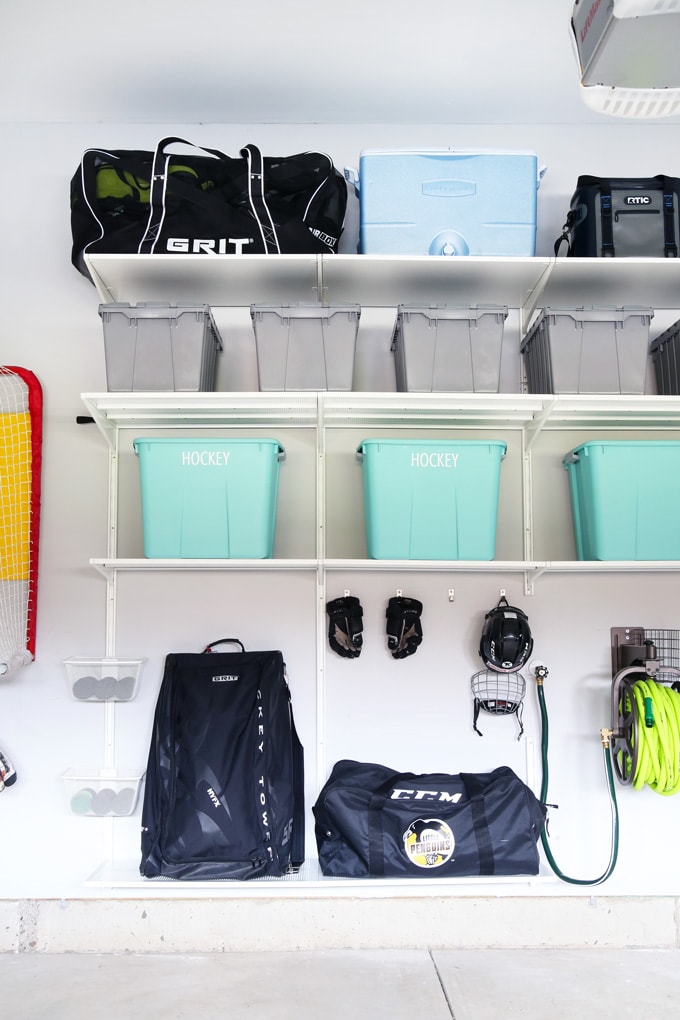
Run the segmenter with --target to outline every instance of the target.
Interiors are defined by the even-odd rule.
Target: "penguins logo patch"
[[[403,834],[404,850],[409,861],[417,867],[429,869],[439,867],[451,859],[455,845],[455,840],[451,829],[448,824],[440,819],[416,819]]]

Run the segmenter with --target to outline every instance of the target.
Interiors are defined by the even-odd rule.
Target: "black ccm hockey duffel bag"
[[[142,809],[141,874],[150,878],[164,876],[177,879],[250,879],[263,876],[280,876],[298,868],[304,860],[304,785],[303,750],[295,729],[285,665],[280,651],[213,652],[214,642],[201,654],[168,654],[155,712]]]
[[[573,257],[678,257],[680,241],[680,179],[661,175],[650,178],[603,178],[584,175],[578,178],[562,235],[555,241],[555,255],[566,254]],[[563,242],[567,243],[566,253],[562,247]]]
[[[424,774],[400,773],[384,766],[344,760],[335,765],[314,806],[315,832],[322,874],[337,877],[393,877],[434,878],[470,876],[537,874],[539,866],[537,843],[545,821],[546,809],[510,768],[503,766],[487,774]]]
[[[311,151],[278,157],[264,156],[256,145],[246,145],[235,158],[214,149],[201,149],[179,138],[169,137],[160,141],[154,151],[86,149],[70,184],[72,246],[71,263],[89,279],[84,254],[159,254],[170,255],[335,253],[344,224],[347,201],[347,182],[326,154]],[[187,155],[168,151],[179,146],[192,150]]]

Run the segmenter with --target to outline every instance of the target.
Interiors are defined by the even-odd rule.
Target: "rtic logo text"
[[[218,675],[212,677],[212,683],[220,683],[235,682],[239,679],[238,675]]]
[[[168,238],[166,244],[166,251],[173,253],[210,254],[242,254],[244,246],[253,245],[253,238],[228,238],[206,239],[176,238]]]
[[[625,196],[624,201],[624,205],[647,205],[651,204],[651,197],[648,195],[635,195],[631,196]]]
[[[395,788],[391,794],[391,799],[423,801],[435,801],[453,803],[458,803],[462,797],[461,793],[451,794],[445,791],[422,790],[418,790]]]

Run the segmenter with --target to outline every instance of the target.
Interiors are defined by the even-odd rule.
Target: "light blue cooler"
[[[537,192],[545,167],[539,170],[536,153],[521,151],[473,151],[442,149],[367,150],[361,153],[358,173],[350,167],[345,169],[346,178],[353,183],[360,202],[360,252],[367,254],[530,256],[535,255]]]
[[[501,462],[507,450],[506,442],[477,440],[455,441],[397,439],[366,439],[358,446],[357,457],[362,466],[365,519],[368,557],[377,559],[468,560],[493,560],[495,552]]]
[[[563,462],[569,476],[571,504],[577,556],[581,560],[680,560],[680,441],[586,441],[565,455]]]
[[[134,449],[139,458],[144,548],[145,557],[152,558],[267,558],[273,555],[280,464],[286,455],[284,449],[276,439],[205,439],[172,436],[167,438],[139,438],[134,440]]]

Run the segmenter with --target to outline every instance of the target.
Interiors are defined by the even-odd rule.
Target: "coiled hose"
[[[635,789],[641,789],[645,784],[660,795],[669,796],[680,792],[680,692],[648,678],[636,681],[623,696],[626,700],[626,710],[630,713],[629,697],[633,698],[637,712],[638,725],[631,731],[631,739],[634,747],[637,740],[637,761],[632,783]]]
[[[559,868],[551,851],[545,825],[541,831],[541,842],[548,862],[554,873],[563,881],[574,885],[593,886],[601,884],[610,877],[616,865],[619,845],[619,816],[609,744],[609,731],[603,729],[601,733],[606,775],[611,807],[612,826],[610,860],[605,870],[598,878],[582,879],[568,876]],[[539,666],[536,670],[537,689],[541,720],[541,741],[542,781],[540,799],[542,803],[547,804],[549,777],[548,755],[549,745],[549,728],[544,689],[544,680],[548,670]]]

